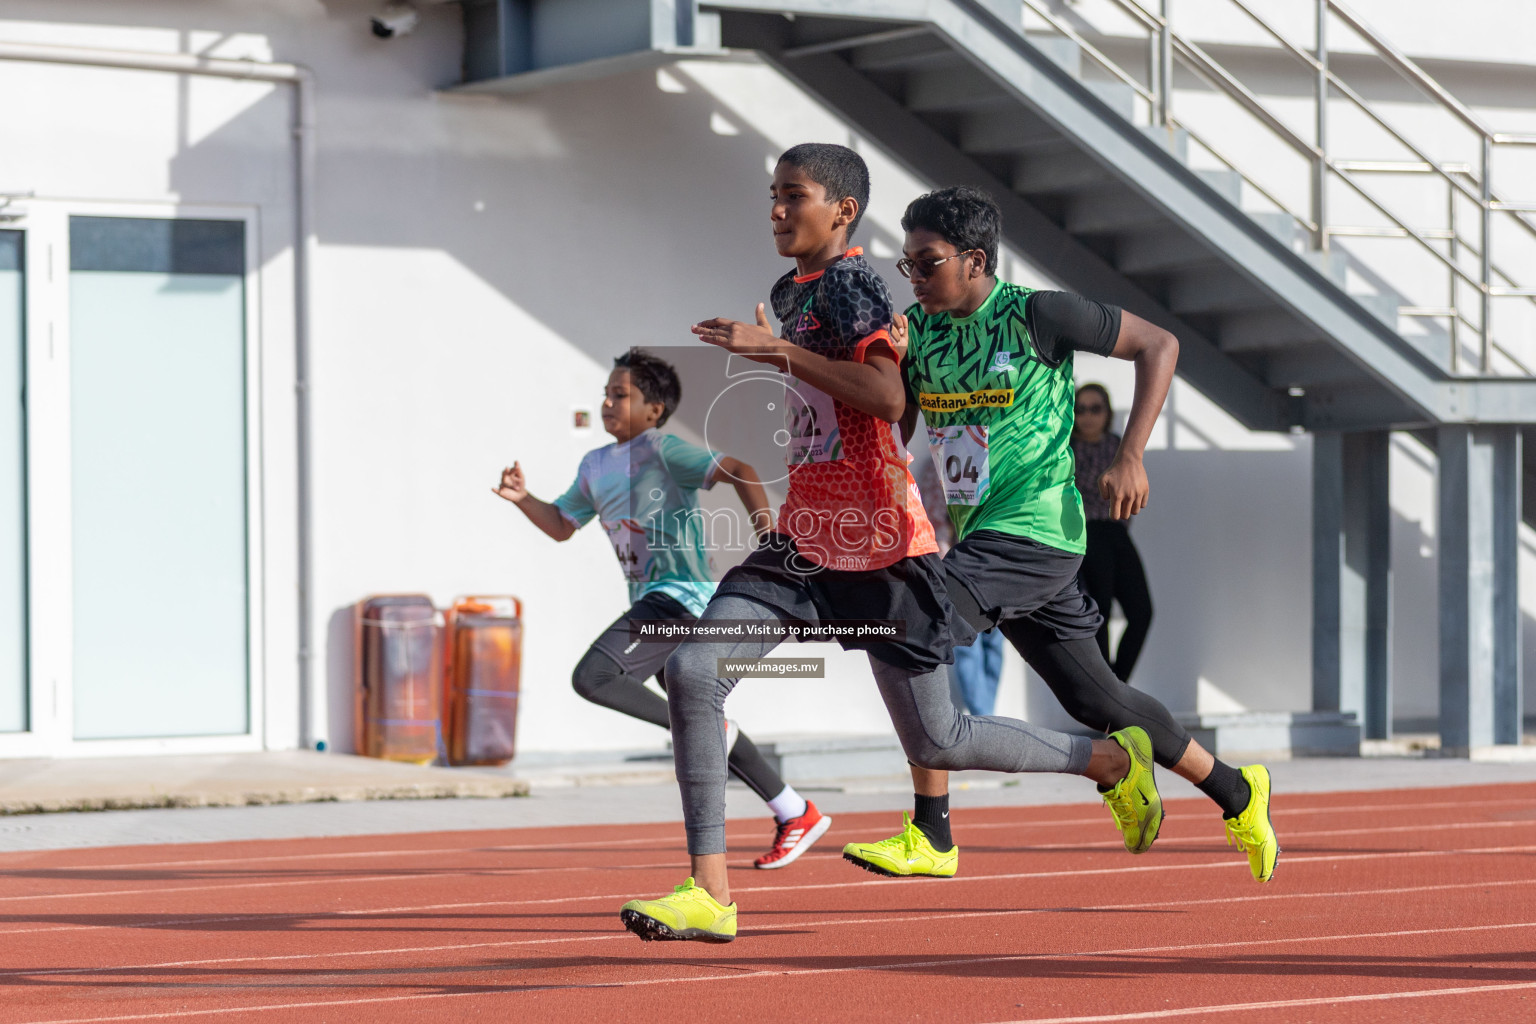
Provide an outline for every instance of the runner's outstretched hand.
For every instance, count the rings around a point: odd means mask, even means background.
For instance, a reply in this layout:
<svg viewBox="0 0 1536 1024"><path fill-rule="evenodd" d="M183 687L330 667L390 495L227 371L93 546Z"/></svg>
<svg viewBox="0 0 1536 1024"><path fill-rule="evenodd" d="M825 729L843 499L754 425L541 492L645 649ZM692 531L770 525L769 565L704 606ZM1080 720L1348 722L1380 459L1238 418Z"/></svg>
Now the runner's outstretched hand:
<svg viewBox="0 0 1536 1024"><path fill-rule="evenodd" d="M1111 504L1111 517L1117 520L1126 519L1140 512L1147 504L1150 489L1147 475L1141 459L1119 454L1099 481L1101 496Z"/></svg>
<svg viewBox="0 0 1536 1024"><path fill-rule="evenodd" d="M749 359L782 367L786 365L785 349L789 344L775 335L766 314L764 303L758 303L756 310L756 325L724 318L715 318L694 324L690 330L704 341Z"/></svg>
<svg viewBox="0 0 1536 1024"><path fill-rule="evenodd" d="M528 496L525 476L518 462L514 462L513 466L503 469L499 486L492 488L493 492L504 499L514 503L520 501Z"/></svg>

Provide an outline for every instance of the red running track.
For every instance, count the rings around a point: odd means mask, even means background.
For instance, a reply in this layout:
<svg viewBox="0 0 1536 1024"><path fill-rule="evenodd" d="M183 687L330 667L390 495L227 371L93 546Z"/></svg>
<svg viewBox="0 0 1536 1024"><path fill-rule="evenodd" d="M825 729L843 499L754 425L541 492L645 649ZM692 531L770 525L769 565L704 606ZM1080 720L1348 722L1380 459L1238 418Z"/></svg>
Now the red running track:
<svg viewBox="0 0 1536 1024"><path fill-rule="evenodd" d="M1205 801L1174 801L1156 849L1137 859L1124 853L1106 811L1087 806L955 810L962 874L954 880L892 880L865 874L840 860L841 843L894 832L896 814L843 814L816 850L785 871L755 872L748 863L769 838L765 822L733 821L729 829L742 931L734 944L643 943L620 928L616 911L625 898L662 893L684 876L680 825L607 826L75 850L0 855L0 1022L161 1020L282 1022L726 1020L949 1021L1536 1021L1536 784L1279 797L1274 816L1286 852L1270 885L1253 883L1241 854L1227 849L1215 810Z"/></svg>

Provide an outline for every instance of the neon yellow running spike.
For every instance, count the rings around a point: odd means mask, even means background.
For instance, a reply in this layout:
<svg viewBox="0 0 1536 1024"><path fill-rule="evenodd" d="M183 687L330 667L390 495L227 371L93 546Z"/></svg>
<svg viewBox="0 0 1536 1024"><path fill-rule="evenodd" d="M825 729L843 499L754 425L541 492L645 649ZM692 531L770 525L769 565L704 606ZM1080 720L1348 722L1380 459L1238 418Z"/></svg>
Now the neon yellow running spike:
<svg viewBox="0 0 1536 1024"><path fill-rule="evenodd" d="M737 905L722 906L704 889L695 885L690 876L683 884L675 887L673 894L654 900L632 900L622 906L620 916L624 926L643 940L689 940L720 943L733 942L737 931Z"/></svg>
<svg viewBox="0 0 1536 1024"><path fill-rule="evenodd" d="M1267 768L1262 765L1240 767L1241 774L1249 784L1251 792L1249 803L1239 815L1225 820L1229 845L1237 845L1246 852L1253 878L1260 883L1268 882L1272 877L1280 849L1270 816L1270 778Z"/></svg>
<svg viewBox="0 0 1536 1024"><path fill-rule="evenodd" d="M873 873L896 877L922 876L927 877L953 877L957 870L959 848L955 846L944 852L935 850L925 833L915 825L909 816L903 813L903 830L895 836L875 843L851 843L844 846L843 855L845 860Z"/></svg>
<svg viewBox="0 0 1536 1024"><path fill-rule="evenodd" d="M1130 767L1125 777L1102 796L1121 832L1126 850L1134 854L1144 853L1151 848L1159 832L1163 816L1161 800L1155 783L1152 749L1149 737L1142 728L1131 726L1110 734L1110 738L1119 744L1129 755Z"/></svg>

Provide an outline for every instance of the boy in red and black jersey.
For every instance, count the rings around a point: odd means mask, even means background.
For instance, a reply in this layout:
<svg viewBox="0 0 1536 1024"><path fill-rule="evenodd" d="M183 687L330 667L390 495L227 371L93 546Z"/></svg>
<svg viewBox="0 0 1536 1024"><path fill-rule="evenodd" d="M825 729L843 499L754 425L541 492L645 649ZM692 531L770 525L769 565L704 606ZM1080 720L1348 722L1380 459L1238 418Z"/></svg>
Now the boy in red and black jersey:
<svg viewBox="0 0 1536 1024"><path fill-rule="evenodd" d="M883 281L848 243L869 197L868 171L859 155L839 145L806 144L789 149L778 161L770 191L775 248L798 265L771 292L784 337L775 336L760 303L755 325L724 319L704 321L693 328L704 341L786 372L785 441L790 488L776 527L744 562L726 574L696 627L703 636L681 644L666 665L675 762L694 877L662 899L629 901L620 911L624 924L643 938L729 942L736 934L736 908L730 901L724 842L726 762L720 723L725 701L738 679L720 677L722 663L759 659L779 645L789 624L813 627L849 620L895 622L896 635L836 636L843 647L865 651L904 751L913 763L929 768L1064 772L1086 776L1137 801L1139 826L1155 834L1162 808L1152 781L1150 745L1139 728L1106 741L1070 736L1009 719L961 716L951 702L945 665L953 661L953 645L973 636L949 603L933 533L892 426L907 404L898 353L889 336L892 302Z"/></svg>

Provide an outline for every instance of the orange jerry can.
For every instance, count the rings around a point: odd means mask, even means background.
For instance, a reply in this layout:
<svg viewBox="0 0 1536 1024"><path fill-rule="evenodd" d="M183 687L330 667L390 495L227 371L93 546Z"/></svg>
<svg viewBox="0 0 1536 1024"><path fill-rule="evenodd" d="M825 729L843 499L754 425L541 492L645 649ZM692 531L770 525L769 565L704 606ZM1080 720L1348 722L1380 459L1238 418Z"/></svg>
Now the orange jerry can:
<svg viewBox="0 0 1536 1024"><path fill-rule="evenodd" d="M355 703L357 748L360 753L377 758L426 764L436 761L440 751L441 661L437 614L430 598L424 595L389 595L369 597L356 606Z"/></svg>
<svg viewBox="0 0 1536 1024"><path fill-rule="evenodd" d="M451 765L504 765L515 755L515 733L522 640L521 603L516 597L462 597L445 615L443 719L445 728L446 761Z"/></svg>

